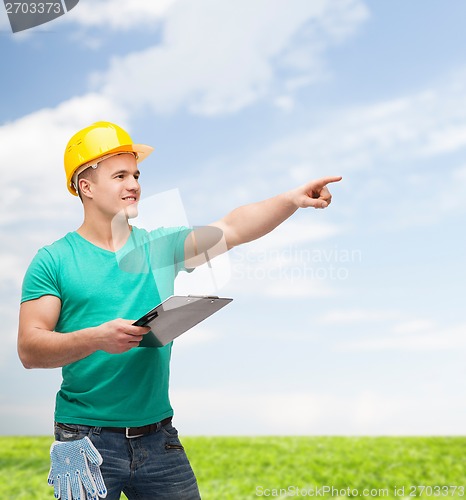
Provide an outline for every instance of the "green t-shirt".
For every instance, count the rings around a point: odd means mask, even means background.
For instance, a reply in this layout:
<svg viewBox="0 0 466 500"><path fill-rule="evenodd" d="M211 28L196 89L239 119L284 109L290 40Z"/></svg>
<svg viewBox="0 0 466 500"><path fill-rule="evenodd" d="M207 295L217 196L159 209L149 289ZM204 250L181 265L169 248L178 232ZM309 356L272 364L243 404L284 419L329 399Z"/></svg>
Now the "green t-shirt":
<svg viewBox="0 0 466 500"><path fill-rule="evenodd" d="M61 311L55 330L63 334L98 325L117 318L136 319L173 294L174 280L179 270L184 269L184 241L190 229L184 227L160 228L150 232L134 227L130 237L121 250L113 252L97 247L73 231L54 243L39 250L29 267L24 278L21 303L47 295L57 296L61 301ZM134 348L123 354L114 354L98 351L83 359L62 368L63 381L56 398L55 420L62 423L123 427L140 426L159 421L173 414L168 395L171 344L161 348Z"/></svg>

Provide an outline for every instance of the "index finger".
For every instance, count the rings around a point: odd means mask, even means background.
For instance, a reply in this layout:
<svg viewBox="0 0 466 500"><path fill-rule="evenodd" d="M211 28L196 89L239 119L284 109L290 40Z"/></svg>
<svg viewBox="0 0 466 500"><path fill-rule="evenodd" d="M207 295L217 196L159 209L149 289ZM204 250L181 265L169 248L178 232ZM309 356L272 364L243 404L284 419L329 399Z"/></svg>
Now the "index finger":
<svg viewBox="0 0 466 500"><path fill-rule="evenodd" d="M325 186L330 183L336 182L340 182L338 181L342 180L342 176L328 176L330 177L325 177L318 179L315 181L314 182L315 185L321 187L321 188Z"/></svg>

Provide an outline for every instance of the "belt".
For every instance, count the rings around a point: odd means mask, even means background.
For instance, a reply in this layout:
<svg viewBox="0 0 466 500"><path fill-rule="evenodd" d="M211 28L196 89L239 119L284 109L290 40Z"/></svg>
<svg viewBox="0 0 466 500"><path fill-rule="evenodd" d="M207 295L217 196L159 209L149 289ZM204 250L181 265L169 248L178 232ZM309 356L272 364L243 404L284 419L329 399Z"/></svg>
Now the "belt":
<svg viewBox="0 0 466 500"><path fill-rule="evenodd" d="M125 434L128 439L133 438L141 437L158 431L161 427L166 425L172 421L172 416L166 418L159 422L138 427L102 427L101 429L107 431L121 433Z"/></svg>

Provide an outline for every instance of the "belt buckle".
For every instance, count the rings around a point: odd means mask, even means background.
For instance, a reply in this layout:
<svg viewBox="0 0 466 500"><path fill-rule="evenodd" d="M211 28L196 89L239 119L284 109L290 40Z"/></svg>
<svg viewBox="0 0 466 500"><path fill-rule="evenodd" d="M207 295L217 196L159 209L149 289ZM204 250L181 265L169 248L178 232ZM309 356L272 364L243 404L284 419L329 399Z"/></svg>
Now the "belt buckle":
<svg viewBox="0 0 466 500"><path fill-rule="evenodd" d="M141 437L145 435L144 433L135 435L129 435L129 431L132 429L127 427L125 429L125 435L127 439L131 439Z"/></svg>

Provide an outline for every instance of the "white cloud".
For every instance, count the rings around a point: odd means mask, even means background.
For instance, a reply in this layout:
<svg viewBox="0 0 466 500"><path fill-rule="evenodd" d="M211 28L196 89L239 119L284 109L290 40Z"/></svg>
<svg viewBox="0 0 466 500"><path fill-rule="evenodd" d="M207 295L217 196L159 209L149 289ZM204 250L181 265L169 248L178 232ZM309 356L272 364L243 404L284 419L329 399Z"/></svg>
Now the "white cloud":
<svg viewBox="0 0 466 500"><path fill-rule="evenodd" d="M350 351L380 351L393 350L413 352L414 351L420 352L425 351L461 350L466 349L466 324L460 324L448 327L440 327L431 322L420 320L416 320L400 325L396 325L386 333L376 334L370 337L360 338L353 341L345 341L340 343L336 346L339 350Z"/></svg>
<svg viewBox="0 0 466 500"><path fill-rule="evenodd" d="M463 166L454 170L452 176L452 177L454 180L462 182L462 183L466 181L466 165L464 166Z"/></svg>
<svg viewBox="0 0 466 500"><path fill-rule="evenodd" d="M146 27L164 18L170 9L177 0L158 0L153 2L149 2L145 0L131 0L131 2L124 0L92 0L92 2L81 1L74 9L67 14L66 19L69 22L78 24L87 28L112 29L113 30L124 31L144 26Z"/></svg>
<svg viewBox="0 0 466 500"><path fill-rule="evenodd" d="M430 331L434 330L436 326L434 322L428 319L416 319L414 320L407 321L397 324L395 324L392 329L393 333L405 335L406 334L413 334L421 332Z"/></svg>
<svg viewBox="0 0 466 500"><path fill-rule="evenodd" d="M295 107L295 103L294 98L288 95L282 95L277 97L274 101L274 105L285 112L289 112L293 110Z"/></svg>
<svg viewBox="0 0 466 500"><path fill-rule="evenodd" d="M283 269L278 271L274 276L273 272L268 278L269 282L261 286L256 286L256 281L255 277L248 290L251 293L261 294L272 297L286 299L296 299L301 300L305 298L314 297L321 298L335 295L335 290L330 284L330 278L321 273L325 278L320 277L316 278L314 274L309 272L308 275L300 269L290 270ZM260 285L260 280L257 284Z"/></svg>
<svg viewBox="0 0 466 500"><path fill-rule="evenodd" d="M347 309L345 310L336 310L325 313L317 318L318 323L325 325L341 325L358 324L372 322L380 322L380 323L399 318L400 317L400 313L394 311L378 310L352 309Z"/></svg>
<svg viewBox="0 0 466 500"><path fill-rule="evenodd" d="M0 285L0 289L2 289L4 284L12 285L18 287L21 285L21 278L20 280L15 270L21 265L21 259L16 255L1 253L0 256L0 274L1 278Z"/></svg>
<svg viewBox="0 0 466 500"><path fill-rule="evenodd" d="M167 11L161 44L141 52L113 59L109 71L93 78L94 82L102 87L105 94L114 99L123 100L132 106L151 106L156 113L168 113L185 106L192 114L211 115L235 112L270 94L279 83L276 73L281 67L298 74L292 77L307 78L308 82L320 76L321 55L329 44L335 43L350 35L369 15L360 0L315 1L291 0L285 4L279 0L238 1L229 3L212 0L188 1L180 0Z"/></svg>

